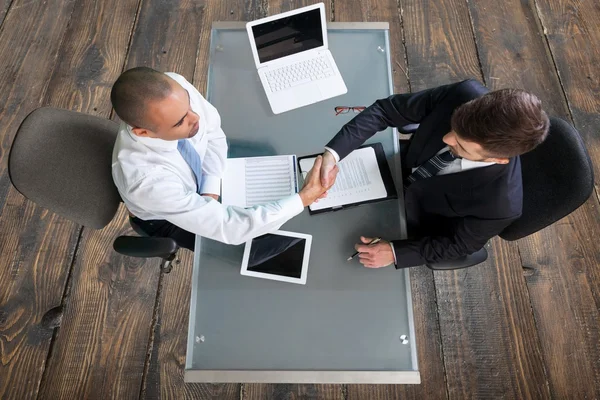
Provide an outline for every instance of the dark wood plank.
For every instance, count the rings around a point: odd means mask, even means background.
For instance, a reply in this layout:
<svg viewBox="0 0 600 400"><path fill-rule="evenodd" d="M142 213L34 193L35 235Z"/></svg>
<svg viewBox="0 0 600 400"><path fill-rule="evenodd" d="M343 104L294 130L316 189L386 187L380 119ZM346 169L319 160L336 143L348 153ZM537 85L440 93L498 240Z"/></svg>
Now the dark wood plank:
<svg viewBox="0 0 600 400"><path fill-rule="evenodd" d="M0 0L0 27L1 27L5 17L10 7L13 0Z"/></svg>
<svg viewBox="0 0 600 400"><path fill-rule="evenodd" d="M279 13L288 11L302 7L322 2L325 3L326 13L328 20L331 20L332 14L332 1L322 0L268 0L268 15L273 15Z"/></svg>
<svg viewBox="0 0 600 400"><path fill-rule="evenodd" d="M495 238L488 247L489 259L482 265L452 272L444 272L436 274L437 295L449 394L449 398L505 398L534 399L549 398L548 390L543 361L540 355L540 346L530 305L530 301L520 265L518 249L514 244Z"/></svg>
<svg viewBox="0 0 600 400"><path fill-rule="evenodd" d="M56 337L40 389L40 398L131 398L139 395L152 313L152 306L159 274L157 268L145 268L145 264L138 260L122 258L112 250L112 242L117 235L124 232L126 212L122 209L107 228L99 231L84 229L74 265L71 290L65 301L63 321ZM109 1L99 2L75 1L75 9L61 48L59 61L50 82L44 104L110 117L111 111L109 96L111 86L121 70L138 6L138 0Z"/></svg>
<svg viewBox="0 0 600 400"><path fill-rule="evenodd" d="M592 198L579 210L550 227L525 239L520 240L518 244L530 295L551 395L556 398L598 398L600 347L599 316L597 296L599 284L597 267L599 263L600 246L596 239L600 229L600 216L597 199ZM497 88L509 86L525 88L537 94L551 114L568 117L569 113L554 67L536 12L536 4L532 1L515 1L496 3L470 4L480 51L483 70L491 86ZM586 76L575 78L579 81L588 80ZM561 15L552 15L552 18L566 18Z"/></svg>
<svg viewBox="0 0 600 400"><path fill-rule="evenodd" d="M388 22L390 26L390 35L391 61L393 72L394 91L397 93L409 91L408 75L403 44L403 35L399 8L396 0L378 0L373 2L369 2L358 0L339 0L334 2L333 9L334 22Z"/></svg>
<svg viewBox="0 0 600 400"><path fill-rule="evenodd" d="M44 2L35 2L15 0L0 31L0 117L0 162L0 254L0 377L0 399L36 398L54 329L60 318L60 306L79 233L78 226L33 205L11 187L6 169L8 151L16 130L25 116L40 105L73 9L73 3L60 0ZM4 9L11 2L3 2L0 9Z"/></svg>
<svg viewBox="0 0 600 400"><path fill-rule="evenodd" d="M446 397L446 393L441 348L439 344L439 331L435 298L435 290L431 271L425 267L421 267L411 270L411 278L418 359L422 381L422 385L347 385L347 399L381 398L386 399L398 398L427 399L440 399ZM390 23L390 40L394 87L395 93L410 92L410 83L408 79L410 71L406 63L406 57L404 45L404 39L409 33L406 29L406 20L402 25L400 18L400 12L397 2L392 0L382 0L373 3L358 1L335 1L334 6L334 16L336 21L381 21Z"/></svg>
<svg viewBox="0 0 600 400"><path fill-rule="evenodd" d="M170 19L177 22L182 18L190 18L189 23L165 23L171 27L168 36L164 39L162 32L154 30L154 25L160 20L165 18L165 14L151 5L163 3L152 0L142 11L134 37L134 43L150 43L164 40L171 56L157 58L153 47L132 45L132 53L128 65L132 67L142 62L150 66L164 71L171 70L179 71L198 88L201 93L205 94L212 21L252 19L257 9L266 12L266 4L255 1L227 1L211 0L194 7L195 15L186 16L188 4L184 1L167 5L171 10ZM240 399L241 384L184 384L183 375L185 366L187 331L191 293L193 254L185 250L180 250L181 264L173 268L172 272L164 277L157 313L157 324L152 345L152 356L143 398ZM185 54L180 48L175 51L180 46L187 49ZM176 58L173 54L181 54Z"/></svg>
<svg viewBox="0 0 600 400"><path fill-rule="evenodd" d="M449 398L488 398L493 397L538 398L547 396L546 386L537 384L545 381L533 316L530 310L527 288L522 274L516 246L493 240L489 246L490 258L483 265L462 271L434 273L440 329ZM407 52L412 88L417 90L470 77L482 78L471 26L467 3L451 0L428 2L403 0ZM539 349L530 353L522 349ZM512 293L508 298L503 297L503 293ZM533 376L536 384L530 385Z"/></svg>
<svg viewBox="0 0 600 400"><path fill-rule="evenodd" d="M243 391L243 399L262 400L297 399L340 400L345 399L342 389L342 385L324 384L245 384Z"/></svg>
<svg viewBox="0 0 600 400"><path fill-rule="evenodd" d="M47 372L40 388L40 398L54 399L59 398L135 398L139 396L150 328L158 274L158 265L146 263L141 259L123 257L112 250L112 244L116 236L131 232L125 223L127 212L123 206L117 215L107 227L100 231L84 229L74 267L71 290L64 312L63 320L47 366Z"/></svg>
<svg viewBox="0 0 600 400"><path fill-rule="evenodd" d="M536 2L537 7L561 81L575 125L582 135L594 164L596 181L596 192L600 199L600 188L598 183L600 178L600 138L597 134L597 130L600 125L600 76L599 72L600 58L600 50L597 45L600 38L600 28L596 20L600 15L600 6L598 2L592 0L580 2L576 4L563 0L542 0Z"/></svg>

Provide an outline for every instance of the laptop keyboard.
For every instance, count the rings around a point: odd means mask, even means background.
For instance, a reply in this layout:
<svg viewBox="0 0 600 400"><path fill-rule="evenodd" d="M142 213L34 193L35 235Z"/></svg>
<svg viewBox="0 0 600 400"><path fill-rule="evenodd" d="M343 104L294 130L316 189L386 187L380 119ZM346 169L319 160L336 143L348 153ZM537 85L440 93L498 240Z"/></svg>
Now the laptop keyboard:
<svg viewBox="0 0 600 400"><path fill-rule="evenodd" d="M265 76L272 92L276 92L307 83L332 76L334 72L326 56L315 58L303 61L266 72Z"/></svg>

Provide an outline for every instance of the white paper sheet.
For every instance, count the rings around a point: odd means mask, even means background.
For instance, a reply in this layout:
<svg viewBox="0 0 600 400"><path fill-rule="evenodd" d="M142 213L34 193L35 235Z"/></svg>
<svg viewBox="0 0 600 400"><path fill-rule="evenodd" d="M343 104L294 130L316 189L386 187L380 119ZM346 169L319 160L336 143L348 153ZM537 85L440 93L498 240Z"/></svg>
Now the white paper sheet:
<svg viewBox="0 0 600 400"><path fill-rule="evenodd" d="M295 156L291 155L284 156L256 157L228 159L227 166L222 183L222 204L244 207L250 207L281 199L297 193L297 184L295 160Z"/></svg>
<svg viewBox="0 0 600 400"><path fill-rule="evenodd" d="M371 147L365 147L354 151L338 163L339 172L335 183L329 191L327 198L321 200L317 203L313 203L309 208L314 211L367 201L387 197L387 193L385 187L378 165L375 150ZM300 168L305 178L308 172L314 164L315 160L313 157L300 160Z"/></svg>

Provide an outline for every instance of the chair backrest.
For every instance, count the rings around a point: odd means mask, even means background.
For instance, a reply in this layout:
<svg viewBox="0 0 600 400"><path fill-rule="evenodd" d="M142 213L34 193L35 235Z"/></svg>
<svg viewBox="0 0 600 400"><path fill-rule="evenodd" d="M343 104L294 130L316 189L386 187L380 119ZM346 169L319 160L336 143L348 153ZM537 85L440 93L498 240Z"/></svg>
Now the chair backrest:
<svg viewBox="0 0 600 400"><path fill-rule="evenodd" d="M536 232L544 228L571 213L584 203L590 196L594 187L594 177L592 164L583 142L577 130L571 125L559 118L551 118L548 137L542 144L532 151L521 156L523 187L523 207L522 216L503 231L499 236L506 240L516 240Z"/></svg>
<svg viewBox="0 0 600 400"><path fill-rule="evenodd" d="M121 200L112 178L111 169L112 152L118 130L118 124L106 119L71 111L52 108L39 108L30 113L22 123L17 132L10 151L8 169L11 182L20 193L37 204L81 225L101 229L111 221L117 210Z"/></svg>

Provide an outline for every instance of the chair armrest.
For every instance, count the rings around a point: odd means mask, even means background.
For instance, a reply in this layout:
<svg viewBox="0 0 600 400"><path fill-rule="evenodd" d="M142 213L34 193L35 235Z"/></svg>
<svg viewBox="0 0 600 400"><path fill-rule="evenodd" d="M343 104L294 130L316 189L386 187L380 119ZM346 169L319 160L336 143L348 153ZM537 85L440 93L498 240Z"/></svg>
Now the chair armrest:
<svg viewBox="0 0 600 400"><path fill-rule="evenodd" d="M176 254L179 248L175 241L171 238L151 237L120 236L113 242L113 247L115 251L126 256L147 258L154 257L159 257L164 259L168 259Z"/></svg>
<svg viewBox="0 0 600 400"><path fill-rule="evenodd" d="M449 270L465 268L473 266L479 264L487 260L488 255L487 251L485 247L476 252L456 260L445 261L437 263L427 264L427 268L428 267L433 270Z"/></svg>

